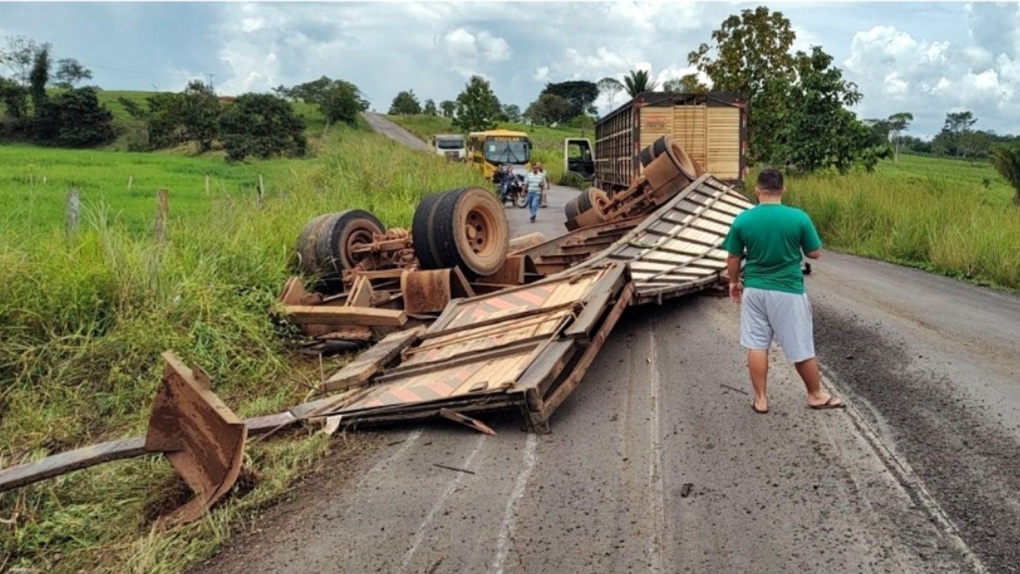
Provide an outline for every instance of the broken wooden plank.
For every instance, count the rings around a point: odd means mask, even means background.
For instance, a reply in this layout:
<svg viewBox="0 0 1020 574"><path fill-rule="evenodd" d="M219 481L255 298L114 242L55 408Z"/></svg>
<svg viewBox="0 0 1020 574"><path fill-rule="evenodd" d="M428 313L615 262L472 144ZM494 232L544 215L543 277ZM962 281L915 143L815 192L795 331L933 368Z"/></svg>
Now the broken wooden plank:
<svg viewBox="0 0 1020 574"><path fill-rule="evenodd" d="M492 429L476 419L467 416L448 408L441 408L439 411L440 416L465 425L485 434L495 436L497 433Z"/></svg>
<svg viewBox="0 0 1020 574"><path fill-rule="evenodd" d="M316 306L290 305L284 307L290 321L300 324L309 323L333 325L390 326L403 326L407 321L407 316L402 310L350 307Z"/></svg>
<svg viewBox="0 0 1020 574"><path fill-rule="evenodd" d="M389 334L378 343L361 354L353 361L326 380L320 389L325 392L330 392L343 389L362 384L385 367L385 365L395 358L406 348L415 343L424 332L424 327L420 326L414 328Z"/></svg>
<svg viewBox="0 0 1020 574"><path fill-rule="evenodd" d="M321 303L323 299L322 295L317 293L313 293L306 290L300 277L293 276L288 279L280 296L279 301L286 305L313 305Z"/></svg>
<svg viewBox="0 0 1020 574"><path fill-rule="evenodd" d="M552 414L565 399L579 384L624 310L629 304L634 293L633 284L628 283L615 304L606 317L590 345L585 351L578 362L574 365L569 374L561 384L552 391L550 395L544 398L542 410L537 417L539 421L547 421Z"/></svg>
<svg viewBox="0 0 1020 574"><path fill-rule="evenodd" d="M127 459L154 453L145 449L145 436L139 436L126 439L117 439L51 455L39 460L0 469L0 492L17 488L50 478L107 462ZM260 435L271 429L297 421L289 412L284 412L250 418L244 421L250 435Z"/></svg>

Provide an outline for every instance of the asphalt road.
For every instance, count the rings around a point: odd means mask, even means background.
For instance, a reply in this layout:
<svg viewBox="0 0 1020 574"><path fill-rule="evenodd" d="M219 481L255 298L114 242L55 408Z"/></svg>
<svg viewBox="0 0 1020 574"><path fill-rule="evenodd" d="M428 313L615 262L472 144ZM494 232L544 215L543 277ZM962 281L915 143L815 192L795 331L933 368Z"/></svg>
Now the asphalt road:
<svg viewBox="0 0 1020 574"><path fill-rule="evenodd" d="M489 437L447 421L378 431L381 448L302 492L198 572L489 572L896 573L1016 572L1020 563L1020 299L925 273L826 251L808 279L825 386L846 397L851 407L841 411L809 411L796 373L773 351L769 415L752 413L743 351L738 344L738 307L727 299L703 294L627 310L582 383L552 418L551 435L527 435L517 413L483 419L499 433ZM538 224L528 224L524 209L506 208L516 234L563 222L562 206L573 191L555 188Z"/></svg>

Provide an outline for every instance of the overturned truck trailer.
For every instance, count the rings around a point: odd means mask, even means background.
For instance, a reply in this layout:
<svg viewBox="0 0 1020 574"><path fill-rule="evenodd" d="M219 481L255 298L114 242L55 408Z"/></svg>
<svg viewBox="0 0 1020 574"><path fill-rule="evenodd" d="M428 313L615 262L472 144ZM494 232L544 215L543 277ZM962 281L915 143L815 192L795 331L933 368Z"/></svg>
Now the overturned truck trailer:
<svg viewBox="0 0 1020 574"><path fill-rule="evenodd" d="M549 417L583 378L592 361L627 306L663 300L709 287L719 281L726 269L726 253L719 248L734 218L751 204L740 193L705 174L666 201L651 215L589 226L511 254L523 258L525 273L546 276L534 282L452 302L424 332L411 338L394 334L378 346L401 345L392 363L338 400L326 398L293 413L304 418L313 407L316 415L344 426L437 417L444 411L470 413L519 408L532 431L548 432Z"/></svg>

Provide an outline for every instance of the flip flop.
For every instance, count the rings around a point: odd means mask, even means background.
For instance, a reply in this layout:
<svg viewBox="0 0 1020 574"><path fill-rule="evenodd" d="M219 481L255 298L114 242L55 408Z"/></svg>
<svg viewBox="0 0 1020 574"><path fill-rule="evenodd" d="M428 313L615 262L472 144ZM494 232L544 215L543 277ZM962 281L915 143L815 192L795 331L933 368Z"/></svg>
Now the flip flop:
<svg viewBox="0 0 1020 574"><path fill-rule="evenodd" d="M829 399L825 403L817 405L807 405L812 409L818 410L829 409L838 409L843 408L847 405L841 399L835 396L830 395Z"/></svg>
<svg viewBox="0 0 1020 574"><path fill-rule="evenodd" d="M753 411L758 414L767 414L768 412L768 408L762 409L758 409L755 405L753 401L752 400L751 406Z"/></svg>

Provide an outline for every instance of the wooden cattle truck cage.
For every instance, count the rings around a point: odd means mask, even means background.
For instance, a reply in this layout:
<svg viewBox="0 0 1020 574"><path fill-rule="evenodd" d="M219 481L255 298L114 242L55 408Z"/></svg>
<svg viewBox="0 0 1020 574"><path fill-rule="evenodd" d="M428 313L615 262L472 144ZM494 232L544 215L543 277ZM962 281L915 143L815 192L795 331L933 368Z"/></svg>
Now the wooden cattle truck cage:
<svg viewBox="0 0 1020 574"><path fill-rule="evenodd" d="M747 168L746 154L747 140L747 109L745 101L736 94L729 92L711 92L703 94L689 94L666 92L642 92L597 122L595 128L594 163L594 185L610 193L627 188L643 171L639 153L667 134L687 153L700 169L698 174L709 173L722 182L742 188Z"/></svg>

